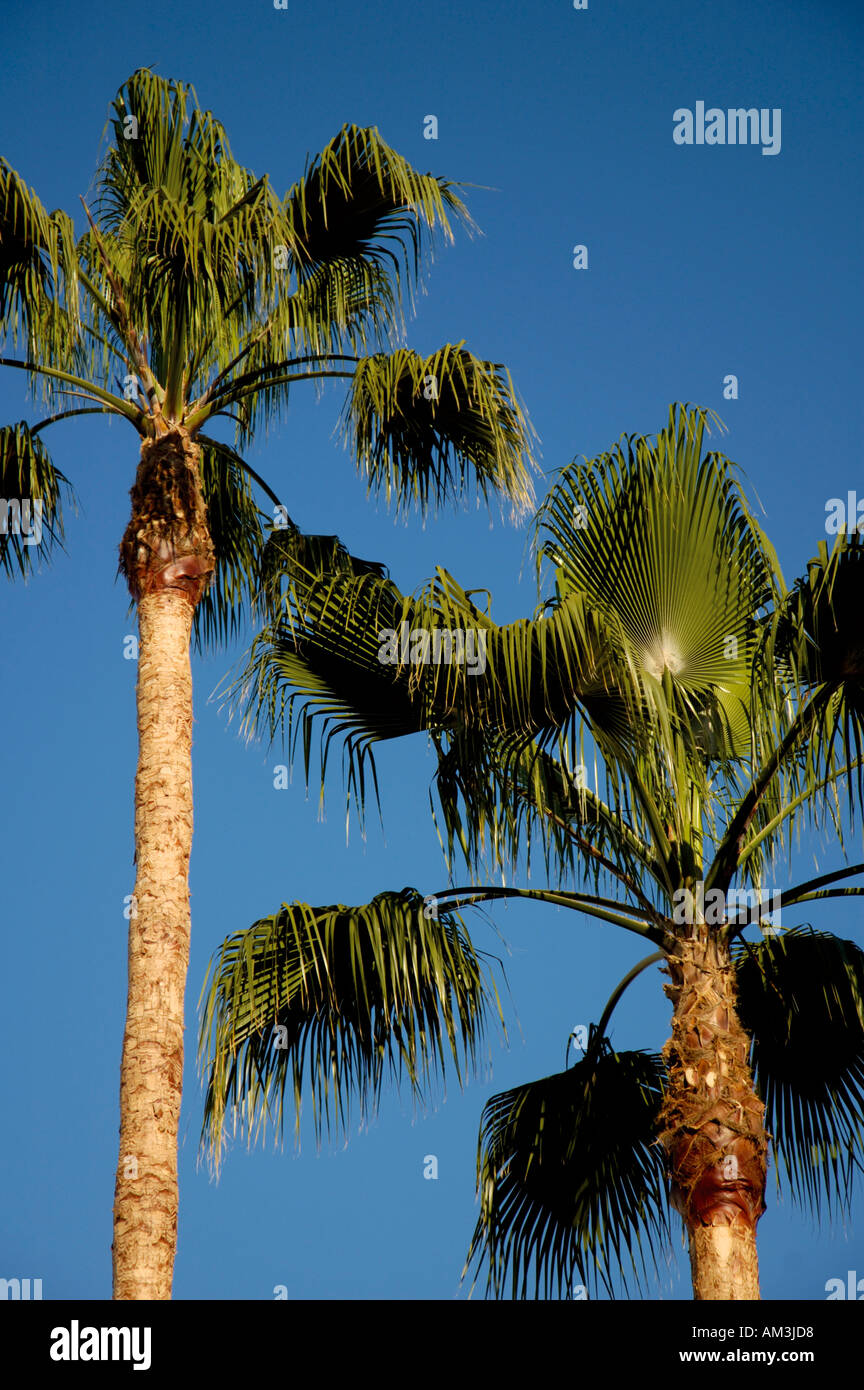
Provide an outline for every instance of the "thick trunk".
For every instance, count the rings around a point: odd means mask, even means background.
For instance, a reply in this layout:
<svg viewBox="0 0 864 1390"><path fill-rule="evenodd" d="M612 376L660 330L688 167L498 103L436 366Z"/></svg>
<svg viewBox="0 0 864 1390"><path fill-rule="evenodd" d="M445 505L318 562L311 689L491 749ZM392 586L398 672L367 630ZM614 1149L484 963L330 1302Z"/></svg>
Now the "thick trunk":
<svg viewBox="0 0 864 1390"><path fill-rule="evenodd" d="M700 924L689 938L678 943L677 955L668 963L672 983L664 987L673 1002L672 1036L663 1051L669 1081L661 1118L661 1140L667 1152L673 1204L683 1217L689 1238L694 1297L698 1300L751 1300L760 1298L755 1228L764 1209L767 1143L763 1124L764 1107L755 1093L748 1063L749 1040L737 1017L735 980L728 949L720 943L715 930Z"/></svg>
<svg viewBox="0 0 864 1390"><path fill-rule="evenodd" d="M122 1057L120 1149L115 1190L113 1259L115 1300L170 1299L178 1213L177 1142L182 1089L184 1006L190 930L188 871L193 825L191 750L193 711L189 647L193 615L213 562L198 480L196 451L185 433L177 430L145 444L133 494L133 516L121 549L121 563L138 604L140 638L137 693L139 757L135 788L135 837L137 874L129 924L128 1004Z"/></svg>

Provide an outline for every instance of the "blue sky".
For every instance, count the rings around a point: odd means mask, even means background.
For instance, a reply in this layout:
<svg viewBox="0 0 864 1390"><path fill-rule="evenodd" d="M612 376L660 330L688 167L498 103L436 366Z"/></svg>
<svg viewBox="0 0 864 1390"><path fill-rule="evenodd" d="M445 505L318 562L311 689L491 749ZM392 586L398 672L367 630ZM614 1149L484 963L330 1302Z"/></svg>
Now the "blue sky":
<svg viewBox="0 0 864 1390"><path fill-rule="evenodd" d="M111 3L47 4L7 11L0 150L47 204L80 216L112 95L138 65L190 82L225 124L236 156L284 190L346 121L372 126L417 166L468 184L468 204L485 235L440 249L408 338L422 352L462 338L476 355L507 363L540 437L545 472L609 447L620 434L659 430L674 399L713 407L729 428L719 447L743 467L791 582L824 537L826 501L864 484L861 474L861 13L852 1L709 5L592 0L583 12L568 3L290 4L277 11L269 0L184 6L157 0L131 14ZM496 910L512 995L509 1050L492 1043L492 1073L421 1117L391 1090L369 1129L319 1156L306 1128L301 1154L234 1145L217 1185L195 1164L202 1100L194 1063L196 1005L207 962L223 938L291 900L363 902L385 887L441 888L446 877L427 804L433 764L421 737L380 750L383 821L346 834L343 786L332 777L323 820L298 768L288 791L272 786L280 752L243 744L209 696L243 649L194 660L196 820L191 872L193 939L187 998L187 1072L181 1131L181 1203L175 1298L268 1300L284 1284L290 1298L455 1299L476 1212L473 1169L480 1112L490 1094L561 1068L569 1029L598 1015L617 980L641 954L626 935L547 908ZM50 430L52 455L79 492L80 514L70 517L66 550L26 586L4 583L0 600L4 955L8 992L1 1025L8 1132L2 1155L2 1277L42 1277L44 1298L108 1298L126 962L124 896L133 890L134 662L123 659L129 601L114 572L137 460L136 437L126 426L83 419ZM467 588L491 588L497 621L532 612L536 598L522 532L471 507L400 524L369 499L334 431L343 393L298 391L287 419L248 451L305 531L338 533L354 553L386 562L402 590L412 590L442 564ZM858 1189L858 1232L820 1229L773 1192L759 1231L764 1298L823 1299L826 1280L864 1267ZM782 149L772 157L751 146L675 145L673 111L705 106L781 109ZM668 1005L655 972L641 976L615 1014L615 1045L660 1048L668 1034ZM34 418L18 380L0 372L0 420ZM687 1263L679 1248L652 1297L689 1297ZM815 923L862 942L858 909L832 905ZM478 918L475 943L499 951L500 941ZM425 115L438 115L438 141L423 140ZM723 400L723 378L738 376L739 399ZM588 270L573 269L574 245L588 246ZM426 1154L438 1157L438 1181L423 1180Z"/></svg>

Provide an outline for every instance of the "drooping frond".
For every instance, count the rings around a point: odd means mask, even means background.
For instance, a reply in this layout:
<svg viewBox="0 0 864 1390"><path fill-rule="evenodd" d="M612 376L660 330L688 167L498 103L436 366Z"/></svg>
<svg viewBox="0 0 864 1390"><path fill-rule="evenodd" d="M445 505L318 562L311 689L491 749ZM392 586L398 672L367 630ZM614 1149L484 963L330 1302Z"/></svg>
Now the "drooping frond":
<svg viewBox="0 0 864 1390"><path fill-rule="evenodd" d="M473 224L454 184L429 174L421 174L383 141L376 129L346 125L328 145L308 163L302 178L285 196L292 229L292 265L302 285L324 264L336 262L350 263L363 261L392 266L396 285L411 284L419 274L429 235L439 229L446 240L453 240L450 218L472 229Z"/></svg>
<svg viewBox="0 0 864 1390"><path fill-rule="evenodd" d="M788 800L803 788L815 788L848 765L853 771L845 779L846 800L851 813L864 807L864 643L861 616L864 606L864 535L840 531L830 554L824 541L774 619L764 644L761 674L766 681L774 674L774 687L792 695L795 708L794 718L777 700L774 734L778 742L797 720L802 729L802 739L789 751L797 755L802 744L805 757L791 756L780 769L783 791ZM836 805L837 790L831 781L808 801L812 811Z"/></svg>
<svg viewBox="0 0 864 1390"><path fill-rule="evenodd" d="M233 450L217 441L198 435L201 452L202 489L207 509L209 529L214 548L215 568L210 584L195 612L194 631L197 647L234 636L250 612L255 595L255 578L265 534L263 524L266 517L254 500L250 476Z"/></svg>
<svg viewBox="0 0 864 1390"><path fill-rule="evenodd" d="M321 538L329 548L308 552L308 540L289 533L286 541L268 541L262 585L271 619L259 634L234 689L235 705L243 706L246 732L284 738L287 725L302 734L308 776L311 736L316 720L321 720L322 754L336 734L345 734L349 783L354 785L374 741L423 730L439 735L455 732L466 721L473 729L494 728L497 720L516 721L516 735L524 741L540 728L569 720L579 695L602 689L596 636L587 629L584 643L574 642L561 651L580 623L576 604L549 619L497 627L444 570L413 599L402 594L379 566L355 560L331 538ZM522 650L533 656L527 687L512 692L510 682ZM296 548L301 540L308 553L301 558ZM304 705L300 723L293 712Z"/></svg>
<svg viewBox="0 0 864 1390"><path fill-rule="evenodd" d="M62 507L64 494L69 502L73 497L72 488L64 474L54 466L40 437L32 433L24 421L14 425L0 428L0 567L11 579L17 572L23 577L37 568L39 559L47 557L53 545L62 543L64 528Z"/></svg>
<svg viewBox="0 0 864 1390"><path fill-rule="evenodd" d="M399 626L407 602L377 564L354 559L335 537L307 537L295 530L273 534L268 541L262 565L262 591L272 606L284 583L287 591L281 615L266 625L257 636L229 695L233 707L243 710L243 727L248 736L263 734L270 740L281 738L293 760L300 740L307 780L311 769L314 733L319 733L322 797L331 743L342 738L348 797L353 796L362 818L365 801L367 768L377 793L372 747L375 742L417 732L426 726L420 701L412 697L406 670L379 660L382 633Z"/></svg>
<svg viewBox="0 0 864 1390"><path fill-rule="evenodd" d="M246 731L284 737L287 718L296 733L302 726L307 775L314 722L321 719L322 752L336 734L344 733L350 793L375 741L425 729L439 742L439 753L447 757L445 776L454 773L459 748L486 742L524 765L531 755L526 749L533 738L577 742L579 722L597 706L615 705L621 729L625 729L629 692L608 691L604 639L573 595L547 615L498 627L447 572L443 570L413 598L404 596L378 566L340 559L329 537L330 552L298 561L293 537L284 550L274 549L262 583L272 617L260 633L234 689L235 703L243 705ZM303 703L301 723L290 716Z"/></svg>
<svg viewBox="0 0 864 1390"><path fill-rule="evenodd" d="M499 365L478 360L460 345L447 345L426 358L406 348L361 359L356 367L346 410L348 441L371 491L383 493L388 503L403 509L415 504L424 511L475 488L484 501L494 489L510 500L515 515L523 514L533 501L531 429L517 400L508 371Z"/></svg>
<svg viewBox="0 0 864 1390"><path fill-rule="evenodd" d="M656 1120L662 1098L663 1066L660 1057L646 1052L616 1052L592 1035L585 1058L568 1070L494 1096L483 1110L477 1166L481 1211L465 1267L487 1265L487 1292L502 1297L509 1278L513 1298L526 1298L533 1281L533 1295L583 1297L601 1283L611 1293L611 1276L619 1273L626 1285L629 1270L639 1286L647 1271L646 1252L652 1264L669 1237L668 1211L662 1158L655 1140Z"/></svg>
<svg viewBox="0 0 864 1390"><path fill-rule="evenodd" d="M33 190L28 187L4 158L0 155L0 341L5 338L25 351L29 359L34 360L39 351L58 359L64 346L68 357L69 343L77 334L77 267L74 232L69 217L58 211L48 213Z"/></svg>
<svg viewBox="0 0 864 1390"><path fill-rule="evenodd" d="M207 1078L203 1140L217 1167L228 1121L251 1141L271 1122L279 1133L284 1128L286 1086L295 1108L298 1131L302 1096L311 1094L316 1135L345 1130L353 1100L365 1116L376 1107L385 1077L407 1081L416 1101L425 1101L429 1085L451 1067L461 1085L477 1065L484 1032L495 1015L503 1023L500 1001L485 958L475 950L459 914L431 907L415 889L380 893L367 905L315 907L295 902L226 940L212 963L203 989L198 1058Z"/></svg>
<svg viewBox="0 0 864 1390"><path fill-rule="evenodd" d="M752 1038L751 1060L758 1092L766 1104L765 1126L773 1141L778 1184L818 1216L823 1204L828 1210L848 1208L853 1172L862 1170L864 1155L864 953L855 943L806 928L792 928L754 944L740 942L734 949L740 1021Z"/></svg>

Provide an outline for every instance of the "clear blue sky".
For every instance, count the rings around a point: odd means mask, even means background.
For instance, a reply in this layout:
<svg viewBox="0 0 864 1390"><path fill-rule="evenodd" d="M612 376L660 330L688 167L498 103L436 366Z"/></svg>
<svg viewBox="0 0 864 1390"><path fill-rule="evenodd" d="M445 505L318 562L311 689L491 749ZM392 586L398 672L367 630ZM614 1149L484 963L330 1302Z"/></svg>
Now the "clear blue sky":
<svg viewBox="0 0 864 1390"><path fill-rule="evenodd" d="M606 448L622 433L661 429L673 399L714 407L730 428L721 447L745 469L791 581L823 539L826 500L861 489L861 12L854 0L695 5L687 0L514 3L350 3L152 3L132 11L108 2L3 7L4 78L0 149L48 205L77 213L93 173L111 96L138 65L190 82L225 124L236 156L284 190L345 122L371 125L419 167L479 186L467 194L484 236L440 251L409 339L421 351L463 338L475 354L507 363L541 438L545 471ZM493 1044L493 1074L415 1121L410 1103L386 1093L377 1122L334 1151L233 1147L218 1186L195 1164L202 1098L194 1066L197 998L208 960L223 938L289 900L363 902L384 887L440 888L446 880L427 804L433 764L420 737L379 753L385 828L371 818L365 843L353 823L346 845L343 787L333 778L323 821L298 772L290 790L273 790L274 751L243 745L209 696L242 648L196 662L195 829L176 1298L267 1299L284 1283L291 1298L455 1298L475 1216L474 1165L480 1110L491 1093L560 1069L570 1028L598 1016L613 986L641 952L625 934L546 909L497 911L517 1020L509 1050ZM134 663L122 657L129 599L114 573L138 454L132 430L82 419L50 431L54 459L75 483L82 506L54 563L29 583L0 590L5 1004L1 1024L6 1125L2 1159L2 1277L42 1277L45 1298L108 1298L126 961L123 897L133 891ZM473 509L400 525L368 500L334 431L342 393L297 393L289 418L249 453L305 530L339 534L354 553L384 561L405 591L444 565L468 588L490 587L499 622L532 611L536 600L521 533ZM773 1192L759 1236L764 1298L822 1299L826 1280L864 1267L859 1195L857 1233L816 1228ZM705 106L782 109L782 150L673 143L673 110ZM615 1014L615 1045L660 1048L668 1034L668 1006L657 974L643 975ZM858 908L830 905L814 923L863 942ZM28 414L20 381L0 372L0 421ZM689 1297L686 1261L679 1250L653 1297ZM725 374L739 377L739 400L722 400ZM573 270L573 245L588 245L588 270ZM478 920L476 944L497 949L497 937ZM422 139L426 114L439 117L438 142ZM425 1154L438 1156L439 1180L423 1180Z"/></svg>

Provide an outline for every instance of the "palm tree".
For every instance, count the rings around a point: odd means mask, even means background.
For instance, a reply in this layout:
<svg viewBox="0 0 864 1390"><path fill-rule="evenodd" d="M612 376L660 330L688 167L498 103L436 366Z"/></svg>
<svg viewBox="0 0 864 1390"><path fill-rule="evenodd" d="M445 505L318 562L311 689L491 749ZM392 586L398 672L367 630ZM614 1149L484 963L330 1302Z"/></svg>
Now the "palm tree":
<svg viewBox="0 0 864 1390"><path fill-rule="evenodd" d="M140 639L137 693L139 757L135 789L136 880L129 934L129 992L121 1074L121 1138L114 1198L114 1298L170 1298L177 1220L177 1130L181 1098L184 994L189 944L188 865L192 834L190 637L203 646L235 633L256 590L265 516L256 503L253 484L273 503L276 527L294 528L278 497L237 452L262 424L282 412L294 382L344 377L350 385L343 421L361 474L394 505L426 507L475 484L481 496L499 490L520 509L531 499L529 432L505 370L451 344L424 358L400 345L402 292L412 291L433 233L452 240L451 219L471 223L452 183L416 171L372 130L345 125L284 197L233 159L222 125L200 107L192 88L139 69L113 100L110 136L80 238L65 212L49 212L7 162L0 163L0 334L8 346L0 364L24 372L51 412L37 424L18 423L0 431L0 483L4 499L47 513L45 547L62 536L61 502L69 487L42 443L44 428L76 415L98 413L125 418L139 436L140 455L119 563L138 612ZM8 573L33 569L35 549L14 512L0 542ZM219 417L235 421L235 448L207 432Z"/></svg>
<svg viewBox="0 0 864 1390"><path fill-rule="evenodd" d="M764 1209L768 1154L773 1147L779 1181L804 1202L844 1205L864 1150L864 953L853 943L800 924L775 932L772 913L863 893L860 862L795 883L793 849L803 828L827 831L839 852L862 804L864 676L860 615L864 591L864 547L858 534L840 534L830 555L825 543L791 591L728 458L703 449L711 413L675 405L657 437L624 437L610 452L563 468L535 520L538 575L551 565L555 589L534 618L499 627L444 570L412 599L385 577L321 563L289 543L281 558L282 613L259 633L236 691L250 729L302 739L308 772L312 725L323 718L322 772L330 739L344 735L357 801L375 741L427 729L437 747L436 812L451 864L457 851L470 867L471 883L433 894L438 915L496 899L525 898L559 905L640 936L651 948L615 989L576 1066L493 1098L484 1112L478 1161L481 1213L468 1261L488 1264L488 1288L525 1294L532 1266L536 1291L608 1280L613 1267L640 1274L669 1235L669 1200L684 1220L696 1299L759 1298L756 1227ZM661 1054L613 1051L607 1032L612 1011L631 980L661 962L672 1007L671 1036ZM240 1046L228 1023L250 1021L242 980L222 995L220 1047L209 1057L207 1141L219 1141L227 1062ZM482 633L486 669L418 660L436 630ZM280 1079L264 1059L253 1090L241 1084L231 1097L250 1123ZM541 854L550 888L484 887L483 875L529 868ZM382 633L401 630L398 663L379 661ZM282 994L280 1020L291 1017L290 991ZM764 932L754 943L742 935L750 924Z"/></svg>

